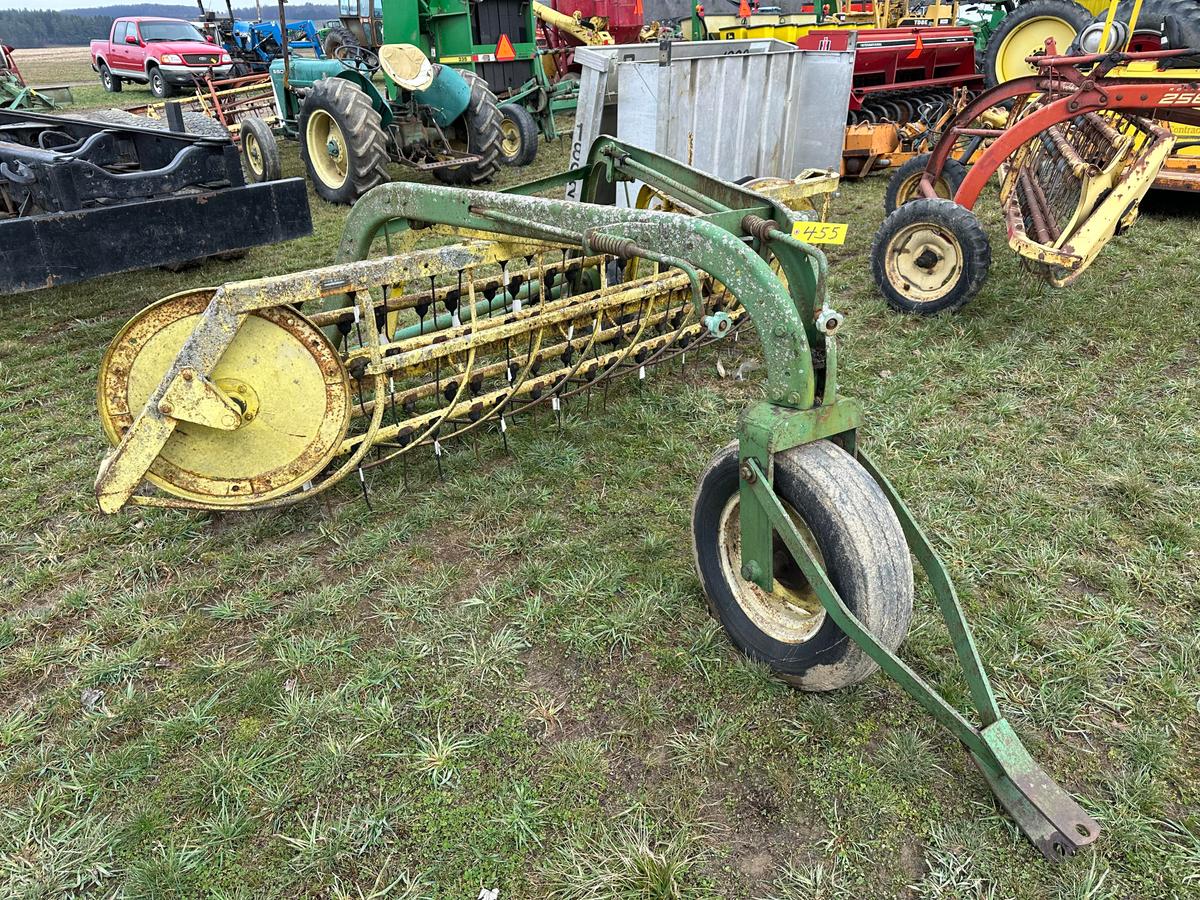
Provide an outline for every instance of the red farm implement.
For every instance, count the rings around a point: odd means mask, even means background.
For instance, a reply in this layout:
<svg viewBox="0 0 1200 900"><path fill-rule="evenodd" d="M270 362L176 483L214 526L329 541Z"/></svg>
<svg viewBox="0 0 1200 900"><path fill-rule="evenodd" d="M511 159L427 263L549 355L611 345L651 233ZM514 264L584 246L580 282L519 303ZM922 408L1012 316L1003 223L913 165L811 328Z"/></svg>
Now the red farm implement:
<svg viewBox="0 0 1200 900"><path fill-rule="evenodd" d="M1110 239L1134 224L1141 199L1154 183L1175 143L1167 124L1200 125L1196 70L1171 67L1196 52L1187 48L1128 52L1123 41L1103 41L1119 48L1106 53L1059 55L1052 39L1047 41L1044 54L1029 57L1038 74L1007 81L979 95L953 119L927 158L921 174L889 189L890 212L876 235L872 251L872 273L887 302L897 310L929 315L961 307L981 289L992 259L989 240L973 210L992 174L1001 174L1000 198L1009 244L1038 275L1058 287L1079 277ZM990 108L1012 103L1005 128L980 127L978 121ZM961 141L983 144L969 169L952 156Z"/></svg>

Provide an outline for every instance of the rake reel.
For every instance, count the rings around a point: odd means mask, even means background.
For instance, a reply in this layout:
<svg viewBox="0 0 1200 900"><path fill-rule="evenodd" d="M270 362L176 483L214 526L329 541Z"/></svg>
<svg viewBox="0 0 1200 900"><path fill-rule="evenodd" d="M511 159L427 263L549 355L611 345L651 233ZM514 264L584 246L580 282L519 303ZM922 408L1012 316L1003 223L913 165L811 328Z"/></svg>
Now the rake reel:
<svg viewBox="0 0 1200 900"><path fill-rule="evenodd" d="M1000 711L947 572L895 490L857 444L861 407L839 393L836 333L843 320L826 302L826 258L790 232L806 216L759 192L726 183L654 154L601 137L585 166L502 194L395 182L369 191L350 212L336 266L170 296L136 316L112 342L100 372L100 413L114 448L102 465L95 485L101 509L114 513L128 503L196 509L270 509L307 499L374 465L423 452L442 460L444 442L481 430L500 436L534 404L551 404L710 345L752 325L761 342L765 399L745 410L736 441L717 454L701 477L693 509L694 557L710 607L737 648L805 690L828 690L859 682L881 667L965 745L1005 809L1048 859L1058 860L1097 838L1099 825L1033 761ZM897 656L912 614L914 556L929 577L975 705L975 725ZM592 202L622 180L647 184L662 209L621 209ZM461 242L413 252L413 238L428 228ZM584 203L533 196L581 180ZM378 238L388 243L389 256L367 258ZM812 185L797 185L798 197L811 199ZM144 480L159 491L138 494Z"/></svg>
<svg viewBox="0 0 1200 900"><path fill-rule="evenodd" d="M872 252L873 275L888 304L898 311L929 315L960 308L981 289L991 262L991 243L973 211L982 189L993 174L1001 174L1000 199L1009 244L1037 275L1058 288L1080 276L1110 240L1134 224L1140 203L1172 151L1175 138L1163 122L1200 123L1195 84L1180 70L1158 68L1173 58L1195 54L1188 48L1059 56L1052 39L1047 40L1045 54L1028 57L1039 74L1007 81L975 98L954 120L925 160L924 174L904 188L875 237ZM951 156L959 141L987 142L968 171ZM973 124L988 110L1012 102L1005 128L979 127ZM945 184L953 185L952 199L945 199Z"/></svg>

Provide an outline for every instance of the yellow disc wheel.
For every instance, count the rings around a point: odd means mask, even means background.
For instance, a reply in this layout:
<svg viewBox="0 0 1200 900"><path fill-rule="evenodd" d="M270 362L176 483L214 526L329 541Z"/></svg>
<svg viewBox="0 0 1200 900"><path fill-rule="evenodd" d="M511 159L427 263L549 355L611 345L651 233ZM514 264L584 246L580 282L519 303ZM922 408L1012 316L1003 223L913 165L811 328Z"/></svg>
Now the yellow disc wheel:
<svg viewBox="0 0 1200 900"><path fill-rule="evenodd" d="M987 84L992 85L1035 74L1037 70L1026 61L1027 57L1044 52L1046 39L1053 37L1058 55L1065 55L1079 31L1091 21L1091 14L1084 8L1071 0L1025 0L1004 18L987 43L983 68Z"/></svg>
<svg viewBox="0 0 1200 900"><path fill-rule="evenodd" d="M254 135L247 133L242 137L247 163L255 182L260 182L264 180L265 166L262 149Z"/></svg>
<svg viewBox="0 0 1200 900"><path fill-rule="evenodd" d="M522 139L518 126L512 119L502 118L500 126L501 132L501 152L507 157L516 157L522 148Z"/></svg>
<svg viewBox="0 0 1200 900"><path fill-rule="evenodd" d="M305 137L314 174L329 188L335 190L344 185L348 176L348 150L345 137L339 125L332 115L324 110L318 109L312 112L307 121Z"/></svg>
<svg viewBox="0 0 1200 900"><path fill-rule="evenodd" d="M180 421L146 476L153 484L176 497L221 507L249 505L278 497L298 488L318 475L335 456L347 431L351 410L350 388L346 371L335 349L317 327L291 308L277 307L248 314L211 375L213 382L240 407L240 423L231 431ZM170 369L215 292L205 289L172 295L142 311L125 326L111 344L101 364L98 391L98 409L108 440L117 444Z"/></svg>

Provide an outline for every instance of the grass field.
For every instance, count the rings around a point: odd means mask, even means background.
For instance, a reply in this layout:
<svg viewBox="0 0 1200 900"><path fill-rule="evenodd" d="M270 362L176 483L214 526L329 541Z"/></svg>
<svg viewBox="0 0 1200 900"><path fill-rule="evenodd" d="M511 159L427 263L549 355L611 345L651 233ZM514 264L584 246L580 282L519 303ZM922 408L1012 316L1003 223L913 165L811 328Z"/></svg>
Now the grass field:
<svg viewBox="0 0 1200 900"><path fill-rule="evenodd" d="M0 883L9 897L471 897L493 887L504 897L837 899L843 897L1147 898L1200 896L1200 521L1200 379L1200 272L1192 265L1197 219L1191 198L1160 200L1070 289L1046 289L1009 254L987 197L995 263L984 292L959 315L928 321L888 313L870 280L867 260L885 182L879 178L842 187L832 217L851 224L849 243L830 252L834 304L845 313L842 390L865 403L865 442L933 536L955 576L1005 710L1045 769L1078 796L1106 829L1092 851L1052 868L1016 832L961 749L884 676L827 696L795 693L735 655L707 614L691 561L688 521L694 481L763 386L717 376L758 353L752 339L611 392L606 409L568 406L561 430L547 413L510 430L511 456L493 439L450 448L444 482L431 459L369 475L372 511L349 480L329 500L279 513L215 516L140 510L106 518L95 510L90 487L106 445L94 411L95 371L108 340L143 305L182 288L330 263L346 211L313 199L314 236L180 274L152 271L3 299L0 358ZM952 699L965 697L944 633L923 588L904 656ZM566 143L543 147L539 172L563 165ZM286 171L300 174L296 149L285 146Z"/></svg>

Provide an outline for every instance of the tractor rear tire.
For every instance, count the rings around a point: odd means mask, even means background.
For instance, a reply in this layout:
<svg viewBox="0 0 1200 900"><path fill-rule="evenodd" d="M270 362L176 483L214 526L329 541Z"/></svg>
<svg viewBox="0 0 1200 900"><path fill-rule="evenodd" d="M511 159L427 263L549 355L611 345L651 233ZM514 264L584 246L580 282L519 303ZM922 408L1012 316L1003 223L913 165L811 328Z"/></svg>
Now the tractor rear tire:
<svg viewBox="0 0 1200 900"><path fill-rule="evenodd" d="M985 51L982 69L987 89L1022 75L1035 75L1033 68L1022 61L1024 57L1042 49L1046 37L1055 36L1058 53L1065 54L1079 32L1093 19L1087 9L1071 0L1026 0L1004 18L989 39Z"/></svg>
<svg viewBox="0 0 1200 900"><path fill-rule="evenodd" d="M322 42L322 49L326 58L333 59L335 51L342 46L360 46L361 42L351 29L342 25L330 27Z"/></svg>
<svg viewBox="0 0 1200 900"><path fill-rule="evenodd" d="M388 181L388 140L381 124L381 118L365 92L346 78L328 77L315 83L304 100L298 121L301 155L310 180L319 196L328 202L348 205L373 188Z"/></svg>
<svg viewBox="0 0 1200 900"><path fill-rule="evenodd" d="M929 316L959 309L979 292L987 276L991 259L990 241L974 213L948 199L919 199L900 206L885 219L876 234L871 251L872 274L888 305L898 312Z"/></svg>
<svg viewBox="0 0 1200 900"><path fill-rule="evenodd" d="M532 163L538 150L540 134L537 125L533 117L524 107L514 102L501 107L501 126L502 138L500 152L500 160L504 165L512 167L522 167Z"/></svg>
<svg viewBox="0 0 1200 900"><path fill-rule="evenodd" d="M240 122L240 138L243 167L248 180L252 183L261 183L279 180L282 176L281 159L277 140L269 125L262 119L256 116L250 116Z"/></svg>
<svg viewBox="0 0 1200 900"><path fill-rule="evenodd" d="M734 441L717 454L701 477L693 506L693 546L696 567L711 611L739 652L768 665L780 679L806 691L827 691L859 683L879 667L828 615L779 537L775 538L774 566L775 590L769 595L741 575L739 511L739 445ZM873 636L894 652L906 637L911 619L914 587L911 557L899 520L879 485L851 454L824 439L780 452L774 458L774 488L845 604Z"/></svg>
<svg viewBox="0 0 1200 900"><path fill-rule="evenodd" d="M922 197L918 190L918 186L927 166L931 154L925 153L913 157L900 166L891 176L886 189L884 203L885 215L890 215L897 207ZM945 162L941 173L934 186L938 196L947 199L953 199L966 174L966 167L959 161L949 156Z"/></svg>
<svg viewBox="0 0 1200 900"><path fill-rule="evenodd" d="M457 166L433 169L435 176L444 183L460 186L472 186L490 181L500 167L501 141L501 112L495 96L485 80L473 72L463 70L459 72L470 87L470 99L467 109L447 130L455 136L451 141L462 145L456 148L481 156L478 161Z"/></svg>

